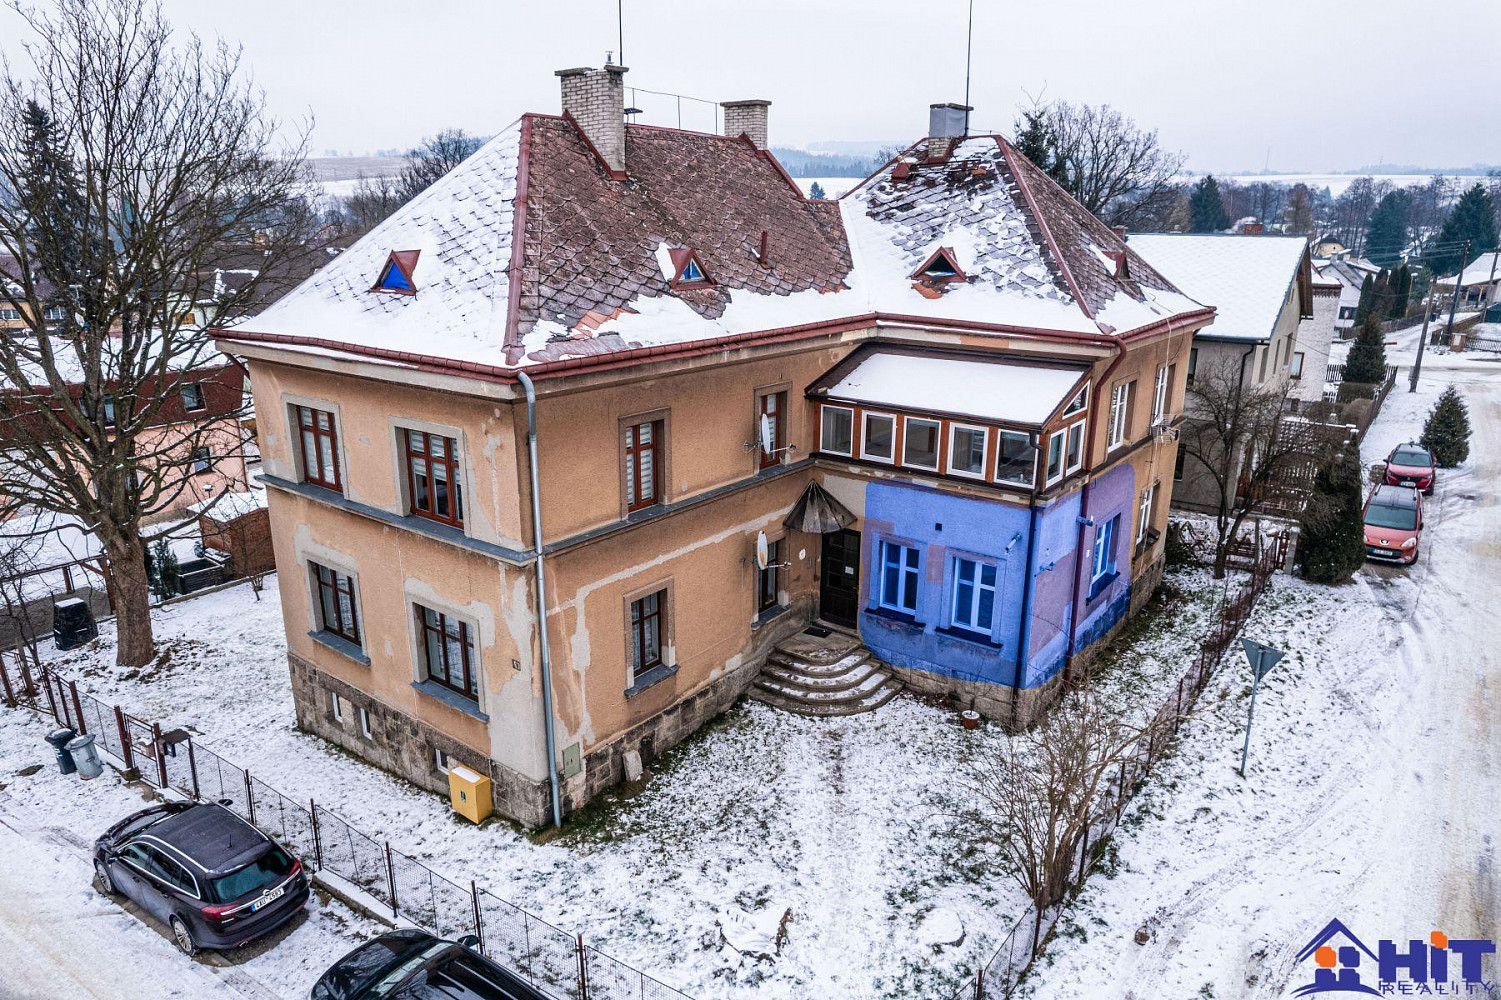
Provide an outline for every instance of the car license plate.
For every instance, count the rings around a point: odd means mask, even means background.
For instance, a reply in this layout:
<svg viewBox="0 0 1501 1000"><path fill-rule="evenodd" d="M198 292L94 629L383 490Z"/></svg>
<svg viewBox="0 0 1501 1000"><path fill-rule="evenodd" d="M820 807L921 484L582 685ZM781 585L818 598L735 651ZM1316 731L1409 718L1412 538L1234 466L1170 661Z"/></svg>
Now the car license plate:
<svg viewBox="0 0 1501 1000"><path fill-rule="evenodd" d="M1400 479L1400 485L1405 486L1416 486L1418 480L1409 478Z"/></svg>
<svg viewBox="0 0 1501 1000"><path fill-rule="evenodd" d="M1378 548L1374 548L1371 550L1374 555L1386 557L1394 557L1397 553L1393 550Z"/></svg>
<svg viewBox="0 0 1501 1000"><path fill-rule="evenodd" d="M283 896L285 892L285 886L281 886L263 895L251 905L251 912L256 912Z"/></svg>

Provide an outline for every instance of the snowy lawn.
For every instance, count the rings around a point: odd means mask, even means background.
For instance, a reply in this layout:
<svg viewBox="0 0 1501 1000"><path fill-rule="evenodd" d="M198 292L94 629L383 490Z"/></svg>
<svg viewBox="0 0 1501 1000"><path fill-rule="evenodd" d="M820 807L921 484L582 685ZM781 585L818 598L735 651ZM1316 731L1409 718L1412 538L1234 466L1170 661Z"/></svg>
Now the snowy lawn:
<svg viewBox="0 0 1501 1000"><path fill-rule="evenodd" d="M960 757L1005 738L997 728L963 732L953 711L904 695L872 714L832 720L803 719L745 701L658 763L656 776L635 796L609 795L573 819L562 834L539 842L498 821L476 828L452 817L442 801L294 729L275 577L258 603L245 585L172 605L158 611L159 657L144 669L119 673L113 668L110 624L91 647L50 660L96 695L145 718L186 727L214 749L295 799L315 799L462 884L470 878L620 959L700 998L745 996L751 988L774 997L948 996L990 954L1025 902L1017 890L967 850L954 818L962 808ZM1096 667L1096 688L1108 699L1145 717L1167 696L1213 615L1221 590L1198 571L1169 576L1170 601L1135 619ZM774 960L741 955L774 935L785 916L786 942Z"/></svg>

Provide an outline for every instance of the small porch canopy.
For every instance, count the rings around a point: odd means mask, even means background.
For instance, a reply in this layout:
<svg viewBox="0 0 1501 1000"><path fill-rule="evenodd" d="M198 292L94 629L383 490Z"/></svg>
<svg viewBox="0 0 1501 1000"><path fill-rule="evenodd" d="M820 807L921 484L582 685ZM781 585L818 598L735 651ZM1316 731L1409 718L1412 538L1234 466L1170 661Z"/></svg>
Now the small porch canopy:
<svg viewBox="0 0 1501 1000"><path fill-rule="evenodd" d="M810 482L792 509L782 522L786 528L811 534L828 534L842 529L855 521L857 517L815 481Z"/></svg>
<svg viewBox="0 0 1501 1000"><path fill-rule="evenodd" d="M989 423L1042 426L1076 393L1086 373L1079 369L969 356L937 356L881 349L863 357L852 367L814 386L814 393L826 399L853 403L868 409L937 413Z"/></svg>

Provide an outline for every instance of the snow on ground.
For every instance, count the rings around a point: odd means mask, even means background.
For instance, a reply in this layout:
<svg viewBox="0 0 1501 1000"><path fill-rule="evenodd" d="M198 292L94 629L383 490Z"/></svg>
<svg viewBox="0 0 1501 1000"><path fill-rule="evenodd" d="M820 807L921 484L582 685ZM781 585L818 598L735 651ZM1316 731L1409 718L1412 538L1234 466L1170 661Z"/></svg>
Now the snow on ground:
<svg viewBox="0 0 1501 1000"><path fill-rule="evenodd" d="M0 711L0 857L0 949L5 955L0 994L6 1000L49 1000L60 997L132 998L136 1000L163 998L280 997L302 999L325 968L353 946L384 928L318 891L301 916L267 939L240 950L187 960L178 953L161 926L124 903L105 899L91 886L93 840L119 818L148 804L157 794L142 783L125 783L112 768L90 783L58 773L42 737L48 729L27 711Z"/></svg>
<svg viewBox="0 0 1501 1000"><path fill-rule="evenodd" d="M117 675L110 663L112 624L104 623L101 642L52 661L89 691L140 716L190 728L204 743L295 799L313 798L461 883L471 878L598 948L698 997L804 997L947 996L985 959L1025 904L1017 892L951 835L959 802L959 756L1004 738L996 728L965 733L953 712L905 695L874 713L834 720L801 719L757 703L744 703L658 764L658 773L638 795L608 797L548 843L536 843L499 821L477 829L452 817L444 802L295 730L275 578L258 604L243 586L164 606L156 619L161 653L149 667ZM1196 573L1169 578L1181 602L1133 621L1120 645L1105 655L1097 690L1146 714L1165 697L1211 618L1218 592ZM724 935L749 951L789 912L786 944L775 960L744 956L723 942ZM124 809L101 809L100 827ZM25 737L39 744L41 734L31 722Z"/></svg>
<svg viewBox="0 0 1501 1000"><path fill-rule="evenodd" d="M1297 953L1315 932L1336 916L1363 938L1425 939L1433 929L1464 938L1496 938L1501 931L1501 885L1495 878L1495 848L1501 837L1501 755L1493 693L1501 682L1491 606L1501 562L1501 511L1495 504L1501 465L1501 374L1426 369L1418 394L1395 389L1361 449L1366 462L1380 460L1393 444L1418 436L1422 419L1443 386L1454 381L1468 397L1476 433L1469 465L1441 473L1418 566L1408 570L1369 566L1349 585L1329 589L1278 576L1244 633L1290 653L1266 679L1258 696L1248 778L1236 774L1250 693L1249 672L1237 655L1227 662L1204 695L1175 752L1164 762L1117 835L1110 860L1082 891L1026 992L1038 998L1281 997L1311 978L1311 966L1295 963ZM1145 945L1133 941L1139 927L1149 935Z"/></svg>

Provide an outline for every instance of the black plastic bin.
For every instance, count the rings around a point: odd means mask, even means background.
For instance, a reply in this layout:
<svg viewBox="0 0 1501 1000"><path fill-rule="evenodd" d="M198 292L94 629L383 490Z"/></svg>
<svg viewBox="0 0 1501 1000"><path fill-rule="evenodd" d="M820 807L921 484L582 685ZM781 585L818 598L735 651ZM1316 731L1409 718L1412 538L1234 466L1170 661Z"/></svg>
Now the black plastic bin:
<svg viewBox="0 0 1501 1000"><path fill-rule="evenodd" d="M66 745L78 735L74 730L67 728L61 728L50 733L44 738L53 747L60 772L65 775L76 773L76 764Z"/></svg>
<svg viewBox="0 0 1501 1000"><path fill-rule="evenodd" d="M97 637L97 626L90 607L84 599L75 597L56 602L53 608L53 627L54 641L58 650L65 651L80 647Z"/></svg>

